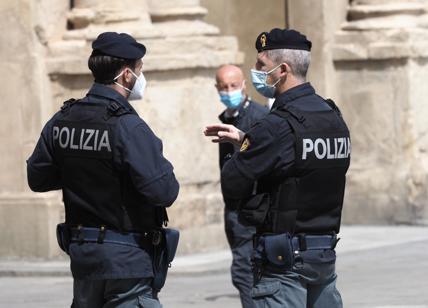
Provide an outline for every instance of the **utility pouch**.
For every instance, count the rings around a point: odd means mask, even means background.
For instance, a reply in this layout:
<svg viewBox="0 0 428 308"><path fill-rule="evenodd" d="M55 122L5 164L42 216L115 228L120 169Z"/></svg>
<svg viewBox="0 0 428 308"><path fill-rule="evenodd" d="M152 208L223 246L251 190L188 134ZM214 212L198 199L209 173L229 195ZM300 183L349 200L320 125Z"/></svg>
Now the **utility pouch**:
<svg viewBox="0 0 428 308"><path fill-rule="evenodd" d="M294 254L292 245L292 241L291 237L289 233L285 233L281 234L268 235L264 236L264 245L265 255L269 265L278 268L287 270L292 268L294 264Z"/></svg>
<svg viewBox="0 0 428 308"><path fill-rule="evenodd" d="M178 245L179 237L179 231L175 229L167 228L163 228L161 234L162 232L162 239L158 245L154 246L153 265L153 269L154 275L152 283L152 287L155 292L159 292L165 284L166 279L168 270L175 256Z"/></svg>
<svg viewBox="0 0 428 308"><path fill-rule="evenodd" d="M269 209L270 203L270 195L267 193L263 193L255 195L245 203L241 207L239 211L239 218L245 222L251 225L255 226L259 226L263 224L266 218Z"/></svg>
<svg viewBox="0 0 428 308"><path fill-rule="evenodd" d="M71 232L69 227L64 223L61 223L57 225L56 230L56 235L58 244L61 249L68 254L69 254L69 248L71 237Z"/></svg>

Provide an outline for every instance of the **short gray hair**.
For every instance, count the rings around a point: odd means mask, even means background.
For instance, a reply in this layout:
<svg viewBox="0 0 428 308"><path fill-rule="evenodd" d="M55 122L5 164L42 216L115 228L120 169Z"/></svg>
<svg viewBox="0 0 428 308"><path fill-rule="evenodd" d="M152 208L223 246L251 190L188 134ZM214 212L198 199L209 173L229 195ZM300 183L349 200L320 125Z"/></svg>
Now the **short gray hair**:
<svg viewBox="0 0 428 308"><path fill-rule="evenodd" d="M309 67L311 56L310 52L305 50L283 49L275 49L273 50L267 50L267 56L277 65L283 63L287 63L291 67L292 73L295 77L304 81L306 80L306 75Z"/></svg>

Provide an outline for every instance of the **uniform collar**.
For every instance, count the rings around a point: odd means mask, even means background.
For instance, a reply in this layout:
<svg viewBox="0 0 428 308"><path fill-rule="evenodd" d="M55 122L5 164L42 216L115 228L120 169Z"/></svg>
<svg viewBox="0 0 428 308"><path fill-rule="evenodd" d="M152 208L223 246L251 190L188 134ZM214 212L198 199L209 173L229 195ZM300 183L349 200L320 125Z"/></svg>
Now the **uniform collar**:
<svg viewBox="0 0 428 308"><path fill-rule="evenodd" d="M113 100L118 103L123 107L128 110L135 111L126 98L121 95L120 93L113 89L105 85L97 83L94 83L91 88L87 94L87 96L97 96L109 99L109 100Z"/></svg>
<svg viewBox="0 0 428 308"><path fill-rule="evenodd" d="M276 98L274 103L272 106L272 110L277 109L283 106L284 106L300 97L305 96L311 95L315 94L315 90L309 82L306 82L290 89L282 93L277 97Z"/></svg>

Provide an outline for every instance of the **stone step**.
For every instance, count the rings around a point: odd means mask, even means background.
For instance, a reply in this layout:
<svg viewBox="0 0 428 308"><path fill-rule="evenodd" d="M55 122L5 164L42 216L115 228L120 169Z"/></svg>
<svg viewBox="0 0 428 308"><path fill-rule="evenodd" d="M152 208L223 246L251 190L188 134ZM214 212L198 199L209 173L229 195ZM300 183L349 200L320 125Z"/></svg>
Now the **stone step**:
<svg viewBox="0 0 428 308"><path fill-rule="evenodd" d="M389 16L397 14L416 15L420 15L425 13L427 8L421 3L403 2L401 3L392 3L373 5L354 5L349 8L348 12L348 16L350 20L355 20L378 17Z"/></svg>

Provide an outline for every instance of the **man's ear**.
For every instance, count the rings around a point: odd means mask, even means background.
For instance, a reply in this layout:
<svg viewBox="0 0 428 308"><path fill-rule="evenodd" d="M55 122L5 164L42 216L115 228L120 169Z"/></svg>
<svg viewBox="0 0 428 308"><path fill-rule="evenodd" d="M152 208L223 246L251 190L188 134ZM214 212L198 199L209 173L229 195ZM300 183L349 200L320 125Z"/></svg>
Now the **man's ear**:
<svg viewBox="0 0 428 308"><path fill-rule="evenodd" d="M124 81L129 84L130 83L132 82L134 76L133 75L128 67L126 67L125 69L124 67L124 72L123 77Z"/></svg>
<svg viewBox="0 0 428 308"><path fill-rule="evenodd" d="M284 63L281 64L280 68L281 72L281 76L285 73L292 73L291 68L288 64L284 62Z"/></svg>

